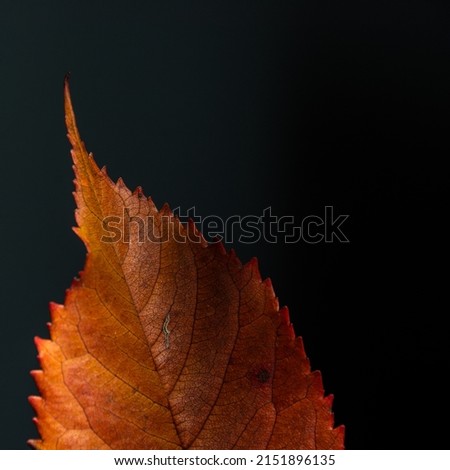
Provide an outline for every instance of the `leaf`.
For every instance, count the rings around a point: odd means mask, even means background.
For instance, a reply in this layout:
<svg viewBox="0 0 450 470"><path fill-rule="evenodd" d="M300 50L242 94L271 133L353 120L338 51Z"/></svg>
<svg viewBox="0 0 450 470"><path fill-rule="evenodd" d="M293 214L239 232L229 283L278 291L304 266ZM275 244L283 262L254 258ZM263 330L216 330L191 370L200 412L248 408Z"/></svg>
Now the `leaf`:
<svg viewBox="0 0 450 470"><path fill-rule="evenodd" d="M64 305L51 304L50 340L36 339L42 370L31 372L42 396L29 397L37 415L35 421L42 439L29 441L33 447L40 449L322 449L343 448L343 426L333 429L332 396L324 397L320 372L312 372L300 338L296 338L286 308L280 309L269 279L261 281L256 259L242 265L233 251L226 252L221 243L207 244L192 223L183 226L166 205L158 211L150 198L145 197L139 187L132 193L120 179L114 184L104 169L100 170L82 142L77 129L67 79L65 85L65 113L75 172L76 232L86 245L87 257L84 270L67 291ZM121 219L130 217L129 241L105 242L105 217ZM167 241L138 240L140 225L137 218L153 222L151 234Z"/></svg>

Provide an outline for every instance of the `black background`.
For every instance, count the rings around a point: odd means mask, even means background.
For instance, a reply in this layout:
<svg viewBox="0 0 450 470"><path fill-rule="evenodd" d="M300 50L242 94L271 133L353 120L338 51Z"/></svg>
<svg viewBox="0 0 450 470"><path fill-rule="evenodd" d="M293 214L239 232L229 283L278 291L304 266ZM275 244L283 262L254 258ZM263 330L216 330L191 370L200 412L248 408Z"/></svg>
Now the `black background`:
<svg viewBox="0 0 450 470"><path fill-rule="evenodd" d="M259 214L270 205L275 215L322 215L326 204L351 217L343 226L350 244L233 244L242 260L258 256L263 277L270 276L282 304L288 304L297 334L302 335L313 368L322 370L326 392L335 394L335 423L346 425L347 448L448 448L448 436L436 427L448 425L450 414L447 402L449 362L446 295L448 265L445 259L448 173L443 166L449 155L450 65L449 13L447 2L419 1L127 1L2 1L0 7L0 107L2 311L0 337L0 446L5 449L26 448L26 439L37 436L26 396L37 392L28 372L37 366L33 335L47 337L48 301L63 301L65 290L84 263L84 248L73 232L72 169L63 121L62 82L65 72L72 71L72 92L82 136L100 165L106 164L113 179L122 176L131 189L140 184L159 206L164 202L187 209L194 205L199 215Z"/></svg>

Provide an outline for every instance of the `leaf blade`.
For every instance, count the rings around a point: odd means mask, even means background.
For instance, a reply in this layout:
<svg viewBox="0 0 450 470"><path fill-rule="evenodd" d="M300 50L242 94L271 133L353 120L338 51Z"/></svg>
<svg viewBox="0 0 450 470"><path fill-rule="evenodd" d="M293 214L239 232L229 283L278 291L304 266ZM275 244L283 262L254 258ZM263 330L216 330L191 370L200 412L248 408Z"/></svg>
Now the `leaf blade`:
<svg viewBox="0 0 450 470"><path fill-rule="evenodd" d="M115 184L87 152L78 132L67 79L65 85L65 103L66 123L74 161L77 232L87 247L86 264L79 281L74 282L68 292L63 306L52 305L51 341L37 341L43 373L33 373L43 398L32 399L42 440L31 442L37 448L93 448L102 447L123 449L230 448L342 448L343 427L333 429L330 397L324 398L320 372L312 373L300 339L296 339L286 307L280 310L270 282L261 280L256 260L242 265L232 250L228 254L220 243L207 245L193 224L182 225L166 205L159 211L139 188L132 193L120 179ZM121 240L105 243L105 219L122 223ZM150 238L141 236L143 227Z"/></svg>

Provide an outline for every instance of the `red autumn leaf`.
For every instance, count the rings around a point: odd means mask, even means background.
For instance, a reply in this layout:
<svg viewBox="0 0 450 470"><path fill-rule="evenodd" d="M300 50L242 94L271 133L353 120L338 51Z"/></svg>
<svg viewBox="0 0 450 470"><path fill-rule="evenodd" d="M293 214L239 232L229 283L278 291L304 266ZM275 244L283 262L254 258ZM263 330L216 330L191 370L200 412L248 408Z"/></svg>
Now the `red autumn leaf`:
<svg viewBox="0 0 450 470"><path fill-rule="evenodd" d="M261 280L256 260L242 265L232 250L227 253L221 243L207 244L193 224L182 225L166 205L158 211L150 198L146 198L139 187L132 193L120 179L114 184L104 169L100 170L80 139L72 107L67 79L65 85L66 122L74 160L77 233L86 245L87 257L84 270L67 292L64 305L51 304L50 340L36 339L42 370L31 372L42 395L29 398L37 414L35 420L42 439L29 441L37 449L327 449L343 447L343 426L333 429L332 396L325 397L319 371L312 372L300 338L296 338L286 308L280 309L269 279ZM118 241L105 239L105 220L112 222L128 217L129 231ZM140 240L142 224L145 220L153 238Z"/></svg>

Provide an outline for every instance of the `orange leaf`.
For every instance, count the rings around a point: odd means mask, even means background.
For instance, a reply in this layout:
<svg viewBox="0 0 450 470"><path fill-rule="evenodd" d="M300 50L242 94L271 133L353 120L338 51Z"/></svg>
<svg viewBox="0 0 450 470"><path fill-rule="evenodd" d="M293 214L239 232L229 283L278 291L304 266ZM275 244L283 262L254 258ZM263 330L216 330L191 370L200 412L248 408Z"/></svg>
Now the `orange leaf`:
<svg viewBox="0 0 450 470"><path fill-rule="evenodd" d="M87 152L77 130L67 80L65 84L66 123L74 161L77 232L88 251L84 271L67 292L64 305L51 304L51 340L36 339L42 371L32 371L42 397L30 397L41 439L29 441L32 446L42 449L327 449L343 447L343 426L333 429L332 396L324 397L320 372L312 372L300 338L296 338L286 308L280 309L269 279L261 280L256 260L242 265L232 250L227 253L221 243L207 244L192 223L183 226L166 205L158 211L150 198L145 197L140 188L132 193L120 178L115 184ZM120 221L128 217L129 231L118 241L105 240L105 220ZM140 238L144 222L151 237Z"/></svg>

